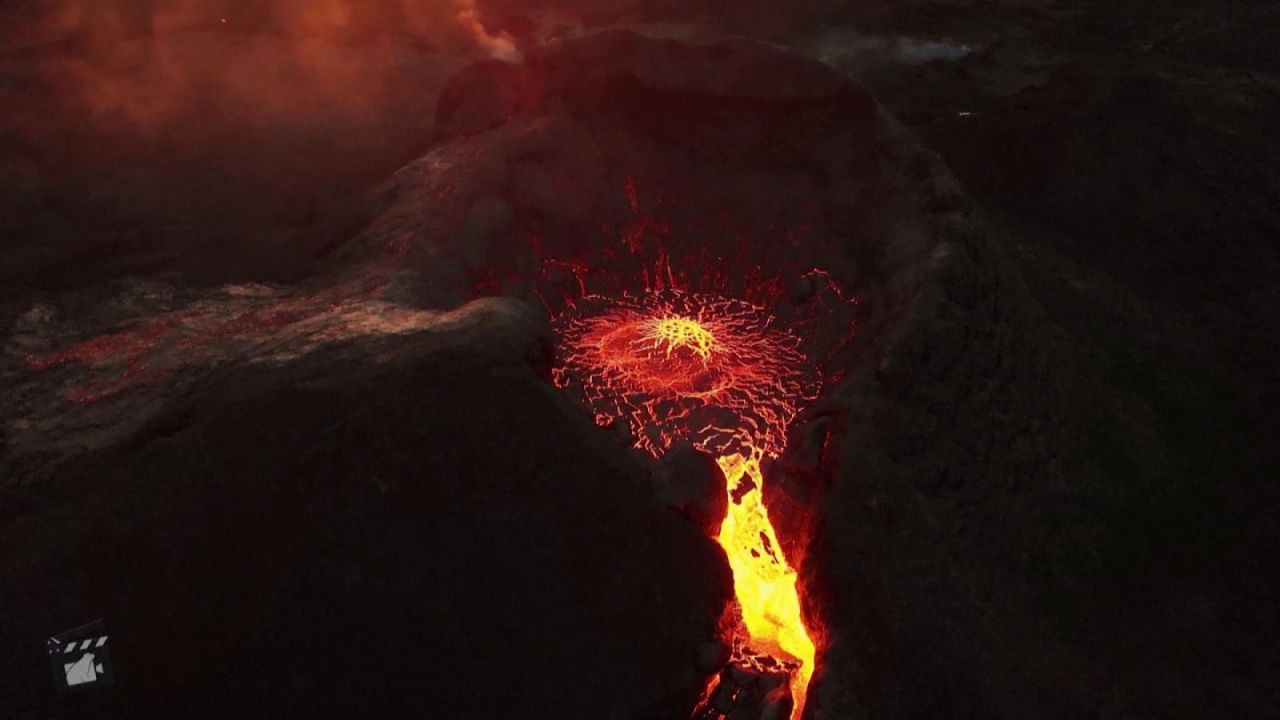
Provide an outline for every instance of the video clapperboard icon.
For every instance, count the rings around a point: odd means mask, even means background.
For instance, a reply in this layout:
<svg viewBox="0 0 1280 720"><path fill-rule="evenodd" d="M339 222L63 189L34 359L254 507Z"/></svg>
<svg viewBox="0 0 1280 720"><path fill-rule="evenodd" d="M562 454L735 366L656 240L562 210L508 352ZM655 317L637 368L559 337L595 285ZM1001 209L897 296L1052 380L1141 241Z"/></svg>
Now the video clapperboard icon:
<svg viewBox="0 0 1280 720"><path fill-rule="evenodd" d="M56 688L61 693L75 692L112 685L114 681L114 671L104 622L99 620L49 638L46 645Z"/></svg>

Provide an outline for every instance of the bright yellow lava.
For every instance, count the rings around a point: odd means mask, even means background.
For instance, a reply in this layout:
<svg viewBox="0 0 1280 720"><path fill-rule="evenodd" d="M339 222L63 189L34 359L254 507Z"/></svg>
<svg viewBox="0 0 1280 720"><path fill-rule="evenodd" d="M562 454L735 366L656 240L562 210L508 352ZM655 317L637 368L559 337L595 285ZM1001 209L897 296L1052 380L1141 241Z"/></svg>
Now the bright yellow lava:
<svg viewBox="0 0 1280 720"><path fill-rule="evenodd" d="M759 458L733 454L718 458L718 462L727 480L729 507L717 541L726 552L733 573L736 595L740 605L744 623L756 650L774 654L783 654L800 661L801 665L792 675L790 684L794 704L792 718L798 718L803 709L815 658L815 647L803 624L797 588L797 572L788 565L782 553L762 499L763 478ZM734 492L745 480L754 485L735 503Z"/></svg>
<svg viewBox="0 0 1280 720"><path fill-rule="evenodd" d="M656 348L664 347L668 358L674 350L684 347L693 351L704 361L708 360L715 345L715 339L712 333L696 320L687 317L675 316L667 316L655 320L650 335Z"/></svg>
<svg viewBox="0 0 1280 720"><path fill-rule="evenodd" d="M588 403L602 427L623 416L636 437L637 446L659 459L676 441L687 440L715 456L726 478L729 506L717 540L727 554L742 620L732 639L746 665L767 656L782 661L790 675L793 720L802 714L815 660L815 647L804 625L797 588L797 574L784 557L763 501L761 459L784 448L787 428L802 403L815 396L817 381L794 336L771 326L766 311L741 301L676 293L606 306L587 316L571 316L561 332L569 354L555 381L561 388L580 381Z"/></svg>

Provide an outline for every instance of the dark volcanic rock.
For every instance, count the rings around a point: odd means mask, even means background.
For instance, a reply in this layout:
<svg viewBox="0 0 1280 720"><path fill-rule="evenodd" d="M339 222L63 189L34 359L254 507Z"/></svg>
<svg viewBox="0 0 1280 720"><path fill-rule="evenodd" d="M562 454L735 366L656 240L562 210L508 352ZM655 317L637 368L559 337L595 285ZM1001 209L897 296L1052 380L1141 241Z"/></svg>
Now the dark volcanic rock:
<svg viewBox="0 0 1280 720"><path fill-rule="evenodd" d="M1009 262L995 263L989 246L964 251L976 259L979 305L931 300L909 355L886 353L879 401L865 395L849 405L869 409L862 441L827 466L844 502L831 510L831 538L854 536L830 561L846 567L843 607L864 613L864 632L842 652L872 718L975 714L990 717L1261 717L1280 713L1277 587L1275 526L1280 332L1275 309L1280 232L1276 84L1276 5L1263 3L1080 3L1071 7L930 0L911 4L861 4L847 27L882 38L933 38L973 49L963 61L907 65L881 54L882 68L848 68L943 158L988 214ZM930 342L940 315L966 342L951 368L927 366L945 342ZM1023 290L1011 283L1010 261L1051 323L1028 313Z"/></svg>
<svg viewBox="0 0 1280 720"><path fill-rule="evenodd" d="M444 717L676 717L694 701L695 654L710 638L731 589L723 555L694 525L654 504L645 469L577 412L527 365L527 348L542 343L536 314L506 300L471 303L427 330L331 345L290 363L245 367L181 401L127 440L83 455L64 465L60 478L28 494L10 487L0 505L0 639L0 689L5 717L397 717L422 712ZM116 689L69 699L53 695L42 651L42 638L98 616L108 624L119 669Z"/></svg>
<svg viewBox="0 0 1280 720"><path fill-rule="evenodd" d="M787 527L785 535L804 537L802 579L816 624L825 631L825 654L812 690L819 717L1075 717L1090 706L1096 678L1079 649L1037 612L1044 585L1038 576L1069 540L1061 531L1072 498L1062 457L1074 451L1065 391L1074 370L1067 352L994 244L975 228L938 248L918 287L901 295L905 303L879 312L861 338L865 360L844 385L826 398L814 421L794 429L794 443L779 465L801 469L775 484L769 505L784 508L797 502L817 509L805 528Z"/></svg>
<svg viewBox="0 0 1280 720"><path fill-rule="evenodd" d="M941 227L954 221L958 190L933 167L937 158L919 146L859 86L814 60L762 43L742 39L688 42L618 31L549 43L534 61L520 67L488 62L469 68L450 84L436 111L437 144L423 158L403 168L385 188L386 208L368 228L330 257L335 269L386 262L386 249L394 247L398 271L419 273L431 289L412 290L414 282L401 282L394 297L430 307L449 307L479 294L502 293L557 308L561 297L585 291L609 295L643 290L642 275L667 265L684 288L769 302L772 281L795 292L793 315L828 286L802 275L819 267L852 293L900 274L911 275L926 262ZM847 333L839 326L814 334L838 345ZM504 222L478 222L497 206L512 211Z"/></svg>
<svg viewBox="0 0 1280 720"><path fill-rule="evenodd" d="M652 475L655 493L661 503L678 510L700 527L708 537L717 537L727 508L726 478L713 457L699 451L688 443L680 443L663 455Z"/></svg>

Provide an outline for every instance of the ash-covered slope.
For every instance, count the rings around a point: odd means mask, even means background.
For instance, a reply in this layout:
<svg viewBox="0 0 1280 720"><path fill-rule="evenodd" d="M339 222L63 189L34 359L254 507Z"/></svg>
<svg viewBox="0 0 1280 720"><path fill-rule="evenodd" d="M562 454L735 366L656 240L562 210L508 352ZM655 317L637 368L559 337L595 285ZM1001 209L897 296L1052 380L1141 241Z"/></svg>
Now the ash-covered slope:
<svg viewBox="0 0 1280 720"><path fill-rule="evenodd" d="M74 457L48 482L5 492L0 529L0 639L0 689L6 717L398 717L419 712L452 717L675 717L696 698L695 655L710 640L730 589L724 557L696 526L654 502L645 470L608 436L598 433L537 375L545 370L549 343L535 312L510 301L484 300L438 317L415 332L337 343L280 367L248 366L167 402L168 410L121 442ZM107 620L118 668L116 688L71 699L52 694L41 638L98 616Z"/></svg>
<svg viewBox="0 0 1280 720"><path fill-rule="evenodd" d="M776 465L771 508L810 507L815 515L790 531L801 542L802 575L816 623L825 629L826 652L814 692L822 718L994 717L1076 717L1105 705L1118 682L1106 677L1110 658L1097 656L1054 623L1046 609L1077 604L1088 591L1059 569L1064 559L1088 555L1092 531L1081 520L1073 475L1080 449L1079 407L1069 391L1078 378L1073 354L1039 310L997 246L974 225L939 246L919 287L902 295L905 304L872 312L867 324L884 330L864 333L848 380L831 391L794 430L788 450Z"/></svg>

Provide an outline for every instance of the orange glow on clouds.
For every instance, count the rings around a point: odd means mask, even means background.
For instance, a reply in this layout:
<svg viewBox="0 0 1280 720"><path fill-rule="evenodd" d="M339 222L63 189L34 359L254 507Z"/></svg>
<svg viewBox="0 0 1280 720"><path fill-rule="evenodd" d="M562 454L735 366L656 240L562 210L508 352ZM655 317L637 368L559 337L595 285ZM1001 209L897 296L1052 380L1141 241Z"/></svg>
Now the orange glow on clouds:
<svg viewBox="0 0 1280 720"><path fill-rule="evenodd" d="M456 17L457 22L472 35L477 44L487 52L492 58L516 62L522 59L522 54L516 47L511 37L506 33L495 35L489 33L481 22L473 0L455 0L458 6Z"/></svg>

